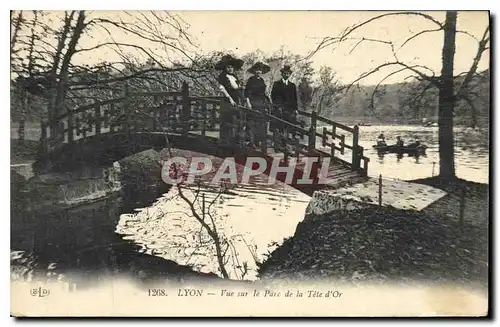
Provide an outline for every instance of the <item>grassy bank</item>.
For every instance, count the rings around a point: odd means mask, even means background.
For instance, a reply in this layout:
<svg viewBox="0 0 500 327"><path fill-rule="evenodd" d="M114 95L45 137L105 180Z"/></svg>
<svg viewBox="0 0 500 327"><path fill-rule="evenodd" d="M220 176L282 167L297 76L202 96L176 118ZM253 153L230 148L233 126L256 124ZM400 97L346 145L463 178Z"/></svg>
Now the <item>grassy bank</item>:
<svg viewBox="0 0 500 327"><path fill-rule="evenodd" d="M429 206L423 210L430 215L439 216L444 219L459 222L460 218L460 207L463 206L463 219L465 223L477 226L482 226L486 228L489 220L489 184L476 183L461 179L456 179L452 181L444 181L436 177L414 180L413 182L432 186L443 190L449 194Z"/></svg>
<svg viewBox="0 0 500 327"><path fill-rule="evenodd" d="M418 181L424 184L433 185L452 193L422 212L400 210L386 207L339 212L322 215L308 215L297 228L295 235L285 241L283 245L274 251L260 268L260 274L262 279L283 278L287 279L322 278L348 281L365 280L372 282L421 281L437 283L446 281L487 285L488 259L488 241L487 210L477 210L480 206L488 208L487 185L458 180L452 183L442 183L436 178ZM447 211L457 205L457 196L464 186L471 195L467 195L466 219L462 227L458 222L457 210Z"/></svg>

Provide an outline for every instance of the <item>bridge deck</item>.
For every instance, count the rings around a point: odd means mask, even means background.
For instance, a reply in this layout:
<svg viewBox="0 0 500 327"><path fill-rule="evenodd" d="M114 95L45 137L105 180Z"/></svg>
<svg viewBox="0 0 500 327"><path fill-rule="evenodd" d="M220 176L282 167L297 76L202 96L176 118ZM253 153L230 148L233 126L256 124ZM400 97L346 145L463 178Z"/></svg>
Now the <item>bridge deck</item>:
<svg viewBox="0 0 500 327"><path fill-rule="evenodd" d="M101 99L70 111L42 124L41 149L41 160L45 166L57 169L67 162L100 162L113 155L120 155L150 147L158 148L167 145L162 135L169 134L182 149L190 150L218 156L225 156L237 155L243 158L251 155L264 157L268 160L277 157L285 159L296 157L299 161L295 168L299 170L305 168L305 163L299 159L304 156L331 159L327 177L333 181L327 187L338 187L342 185L354 183L366 179L369 159L363 155L364 148L358 144L359 128L341 124L313 112L298 110L296 122L290 122L266 112L257 111L240 105L231 106L221 97L199 97L190 94L188 84L184 83L181 92L128 92L127 88L124 97L113 99ZM269 146L258 151L247 149L235 139L244 139L246 121L257 115L265 119L269 126L281 126L282 131L269 131L266 137ZM288 145L277 150L282 142ZM292 135L300 136L300 140L296 140Z"/></svg>
<svg viewBox="0 0 500 327"><path fill-rule="evenodd" d="M358 171L354 171L349 167L341 163L332 160L330 162L326 176L327 183L322 186L331 189L335 189L346 186L362 182L366 180L367 178L362 172ZM268 156L282 160L284 160L284 154L281 152L275 152L273 148L268 148ZM302 156L299 156L296 161L295 167L297 170L304 171L306 163L302 160L301 161Z"/></svg>

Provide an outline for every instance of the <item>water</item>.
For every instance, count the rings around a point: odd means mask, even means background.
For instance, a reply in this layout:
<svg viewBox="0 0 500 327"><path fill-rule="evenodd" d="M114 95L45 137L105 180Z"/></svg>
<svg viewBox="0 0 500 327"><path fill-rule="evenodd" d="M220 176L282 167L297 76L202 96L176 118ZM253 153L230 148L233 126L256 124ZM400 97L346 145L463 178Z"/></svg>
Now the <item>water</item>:
<svg viewBox="0 0 500 327"><path fill-rule="evenodd" d="M309 197L284 184L273 187L254 184L252 185L242 185L230 190L230 194L220 194L219 190L213 191L202 188L195 202L196 194L190 190L181 191L195 205L197 214L202 215L203 195L205 199L205 220L211 227L213 219L218 235L222 240L222 248L225 253L226 267L229 277L233 279L257 279L257 262L262 262L265 258L265 254L270 252L285 238L294 234L296 226L304 218L305 210L309 201ZM183 265L190 265L196 270L204 273L217 272L219 267L213 240L191 212L187 202L180 198L177 190L174 188L151 207L141 209L137 214L122 215L117 228L118 233L125 235L124 239L129 239L142 246L144 253L156 255Z"/></svg>
<svg viewBox="0 0 500 327"><path fill-rule="evenodd" d="M94 280L118 270L136 278L154 269L161 274L165 270L184 273L188 270L221 275L213 241L193 215L186 202L179 198L175 188L161 195L141 194L145 200L134 203L129 200L117 199L52 214L38 213L28 217L16 216L12 217L12 255L16 258L17 278L35 278L28 273L31 267L38 266L44 274L52 274L52 269L67 277L71 271L77 271ZM201 215L205 196L205 221L217 230L224 253L225 267L231 279L257 280L257 262L262 262L270 252L286 238L292 236L298 223L302 220L310 198L287 185L262 185L258 181L250 185L239 185L225 194L219 194L216 190L200 189L198 195L189 190L182 192L194 203L195 211ZM360 143L365 149L365 155L370 157L369 175L403 179L407 180L433 176L439 172L438 139L437 128L426 128L411 126L360 126ZM484 135L466 129L456 129L456 164L458 176L471 181L488 183L488 158L489 154ZM389 154L379 158L371 145L382 130L388 143L392 144L398 134L406 140L417 135L428 147L426 156L397 158L396 154Z"/></svg>
<svg viewBox="0 0 500 327"><path fill-rule="evenodd" d="M428 177L439 174L438 127L423 128L419 126L361 126L360 131L360 145L364 147L366 156L370 158L369 171L369 176L377 176L381 174L385 177L409 180ZM455 135L455 155L456 173L459 178L481 183L488 183L489 165L489 153L487 145L487 136L465 128L458 127L454 129ZM379 158L376 151L372 146L381 132L385 134L387 144L395 144L396 136L401 136L407 145L410 139L418 136L423 144L428 146L426 156L410 157L405 154L403 158L398 159L397 154L388 154Z"/></svg>

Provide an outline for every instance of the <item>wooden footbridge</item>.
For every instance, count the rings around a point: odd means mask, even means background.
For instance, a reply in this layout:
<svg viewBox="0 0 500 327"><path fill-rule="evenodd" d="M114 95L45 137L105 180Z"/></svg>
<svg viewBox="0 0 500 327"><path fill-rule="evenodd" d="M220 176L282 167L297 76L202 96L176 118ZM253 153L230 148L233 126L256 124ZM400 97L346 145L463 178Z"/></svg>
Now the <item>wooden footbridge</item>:
<svg viewBox="0 0 500 327"><path fill-rule="evenodd" d="M293 157L298 159L296 171L302 170L300 156L311 156L321 158L330 157L329 178L335 179L335 186L355 183L366 179L369 159L363 155L363 148L358 143L359 131L358 126L350 127L320 116L313 112L299 111L299 118L304 124L300 126L282 120L270 114L258 113L267 117L268 122L280 123L285 127L282 132L268 130L265 143L258 149L249 149L243 145L245 121L248 114L255 113L251 109L240 106L232 106L221 97L198 97L190 94L189 86L184 82L181 92L153 92L133 93L125 91L123 97L101 101L97 101L68 112L48 122L42 123L41 151L40 162L47 170L67 169L68 166L98 164L149 148L162 148L168 145L172 147L199 152L220 157L233 156L242 160L247 156L260 156L270 160L275 157L279 157L286 161Z"/></svg>

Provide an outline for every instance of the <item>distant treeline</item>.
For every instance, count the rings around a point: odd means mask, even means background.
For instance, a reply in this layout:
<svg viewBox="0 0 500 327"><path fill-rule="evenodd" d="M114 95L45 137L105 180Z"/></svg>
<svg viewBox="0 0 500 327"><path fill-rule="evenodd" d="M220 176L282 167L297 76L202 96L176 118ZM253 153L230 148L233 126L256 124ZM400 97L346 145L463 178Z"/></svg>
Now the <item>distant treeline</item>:
<svg viewBox="0 0 500 327"><path fill-rule="evenodd" d="M323 107L321 111L322 115L342 121L373 123L391 123L420 124L424 118L428 121L437 122L438 110L438 91L427 82L412 81L403 83L380 85L376 91L376 86L353 86L347 91L340 91L336 94L328 94L324 96L323 103L330 102L329 106ZM490 74L487 70L477 74L471 83L467 98L458 100L455 107L455 124L471 126L487 126L489 122L490 100ZM456 80L457 87L462 82L463 78L459 76ZM318 101L314 98L312 103ZM337 99L332 102L332 98Z"/></svg>
<svg viewBox="0 0 500 327"><path fill-rule="evenodd" d="M250 76L245 70L257 61L266 61L271 67L271 72L263 76L268 86L272 85L272 81L280 78L279 69L285 64L290 64L294 69L293 79L298 86L300 108L309 111L314 110L324 116L346 123L367 123L376 124L383 123L414 124L421 123L424 117L429 121L437 121L437 90L424 82L415 81L393 84L367 86L355 85L348 87L339 83L332 68L324 66L318 72L313 68L311 62L298 55L282 50L270 55L258 51L250 53L242 57L245 61L245 65L240 73L240 79L245 80ZM202 96L217 95L219 91L213 66L224 53L216 52L195 59L191 65L174 64L170 67L158 68L152 60L141 64L130 63L119 71L112 69L105 63L70 69L68 85L63 111L73 109L79 106L88 104L95 100L103 100L122 96L126 85L130 92L138 91L179 90L183 82L189 82L192 94ZM31 80L29 76L21 76L11 81L11 120L17 122L20 118L21 108L26 108L26 120L36 122L47 118L47 100L51 93L43 90L43 79ZM476 75L470 86L467 98L458 100L455 111L455 123L473 126L486 126L489 121L490 74L488 69ZM26 91L26 87L32 84L43 91L37 93ZM462 77L457 77L457 86L461 83ZM26 102L28 96L30 101Z"/></svg>

